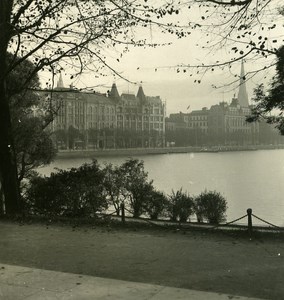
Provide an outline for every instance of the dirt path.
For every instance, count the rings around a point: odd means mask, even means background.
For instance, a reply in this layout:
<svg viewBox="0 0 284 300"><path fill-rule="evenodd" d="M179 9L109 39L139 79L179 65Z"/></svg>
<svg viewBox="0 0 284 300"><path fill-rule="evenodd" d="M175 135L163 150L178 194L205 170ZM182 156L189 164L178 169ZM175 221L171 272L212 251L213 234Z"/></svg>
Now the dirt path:
<svg viewBox="0 0 284 300"><path fill-rule="evenodd" d="M107 229L102 227L73 229L67 226L62 226L26 225L22 226L5 222L0 222L0 263L12 264L31 267L111 278L149 283L207 291L218 292L269 299L284 299L284 241L269 239L255 239L251 241L247 238L240 238L219 234L188 232L184 234L180 232L148 230Z"/></svg>

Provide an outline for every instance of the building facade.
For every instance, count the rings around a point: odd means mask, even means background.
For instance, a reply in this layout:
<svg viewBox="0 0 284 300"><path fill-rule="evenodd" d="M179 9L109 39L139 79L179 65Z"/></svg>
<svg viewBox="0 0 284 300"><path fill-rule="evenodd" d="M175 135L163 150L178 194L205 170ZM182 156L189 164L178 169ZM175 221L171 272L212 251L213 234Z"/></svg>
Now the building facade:
<svg viewBox="0 0 284 300"><path fill-rule="evenodd" d="M106 94L84 92L80 92L71 88L64 88L62 78L60 78L57 87L52 93L52 100L55 107L59 107L55 118L50 127L54 133L54 140L60 149L87 148L111 148L146 147L163 147L165 144L165 104L159 96L151 97L145 95L142 86L139 87L137 95L126 93L120 95L115 84L113 84L111 90ZM51 97L50 93L46 91L46 97Z"/></svg>
<svg viewBox="0 0 284 300"><path fill-rule="evenodd" d="M176 114L170 115L170 117L166 119L166 132L167 142L172 144L173 140L177 146L196 146L231 145L253 145L259 143L259 123L250 123L246 122L246 118L250 113L250 107L241 107L238 103L235 97L230 104L224 102L211 106L209 109L204 107L200 110L195 110L189 113L179 113L179 120L177 119ZM179 126L183 120L183 127Z"/></svg>
<svg viewBox="0 0 284 300"><path fill-rule="evenodd" d="M211 106L209 109L205 107L200 110L195 110L189 113L172 114L169 118L166 119L166 130L167 142L172 144L173 137L177 146L200 146L223 145L254 145L259 143L260 129L259 123L250 123L246 122L246 118L250 113L252 107L249 104L247 90L246 92L244 65L242 61L238 97L233 98L230 103L224 102ZM184 128L179 127L182 121ZM174 135L174 129L176 133ZM183 135L183 141L181 138Z"/></svg>
<svg viewBox="0 0 284 300"><path fill-rule="evenodd" d="M259 123L255 122L253 123L249 123L245 120L250 114L251 108L248 106L241 106L239 103L237 98L233 98L230 104L222 102L217 105L215 105L210 108L208 122L209 126L208 131L212 144L233 145L254 145L259 143Z"/></svg>

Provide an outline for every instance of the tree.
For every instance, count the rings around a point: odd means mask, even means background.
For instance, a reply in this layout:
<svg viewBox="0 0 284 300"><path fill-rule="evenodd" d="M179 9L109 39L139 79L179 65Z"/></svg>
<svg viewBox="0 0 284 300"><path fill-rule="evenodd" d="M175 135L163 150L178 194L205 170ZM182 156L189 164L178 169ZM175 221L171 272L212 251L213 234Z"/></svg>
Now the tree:
<svg viewBox="0 0 284 300"><path fill-rule="evenodd" d="M213 53L220 51L226 47L226 56L221 57L221 60L217 60L210 65L204 62L198 66L201 68L213 68L217 66L223 67L227 65L230 67L234 62L238 62L245 58L247 60L258 60L264 57L263 64L259 70L265 70L271 66L267 62L267 58L272 55L273 59L282 40L276 37L279 33L277 31L278 27L282 27L283 15L284 10L281 2L276 0L265 0L261 1L253 0L242 0L238 1L224 0L193 0L188 2L190 3L190 10L194 10L197 4L200 7L199 22L194 24L193 29L200 28L205 34L205 42L201 47L209 49ZM255 69L251 74L247 74L247 79L255 73L259 69Z"/></svg>
<svg viewBox="0 0 284 300"><path fill-rule="evenodd" d="M263 85L258 86L255 91L256 108L252 111L252 115L246 120L250 122L262 119L271 124L275 124L282 135L284 133L282 116L283 108L283 96L281 91L283 84L282 78L280 73L283 68L283 40L281 37L283 26L284 7L282 1L272 0L193 0L185 3L193 12L197 5L199 6L200 14L192 25L193 30L200 29L204 34L204 41L200 46L212 54L214 60L208 61L203 60L201 64L191 65L185 63L179 66L178 70L182 70L186 71L190 68L196 68L201 79L205 73L214 71L218 67L224 70L226 67L232 75L234 64L238 64L244 59L247 63L251 62L252 69L242 78L239 78L238 74L234 74L235 79L233 79L229 82L222 83L219 87L238 84L240 79L242 81L247 81L261 72L263 73L262 80L270 77L269 71L273 72L273 67L276 66L276 74L273 78L268 91L268 95L265 95ZM275 113L275 109L280 110L279 114ZM199 83L202 81L197 79L194 81ZM268 116L271 112L274 116ZM180 11L184 8L180 6Z"/></svg>
<svg viewBox="0 0 284 300"><path fill-rule="evenodd" d="M59 129L54 132L53 133L55 137L56 147L58 147L58 146L62 149L67 149L67 144L68 136L65 130L63 129Z"/></svg>
<svg viewBox="0 0 284 300"><path fill-rule="evenodd" d="M23 117L20 122L13 126L13 132L15 143L15 149L17 161L18 173L18 178L19 184L25 178L29 178L33 171L35 169L50 163L54 159L56 152L52 141L48 132L44 130L41 118L31 117Z"/></svg>
<svg viewBox="0 0 284 300"><path fill-rule="evenodd" d="M15 156L15 160L17 173L16 182L17 188L15 193L19 194L20 192L19 186L23 179L29 177L33 169L48 163L55 157L55 150L46 128L49 124L51 120L51 116L48 114L44 114L35 116L33 109L40 104L40 96L31 89L39 88L39 79L36 74L29 79L29 84L25 87L22 85L26 78L30 77L30 73L34 70L34 65L28 59L11 71L7 77L6 84L6 94L8 99L8 103L11 115L11 134L13 135L14 143L13 155ZM19 59L8 52L7 57L8 63L13 60L17 61ZM6 200L5 205L6 210L9 211L9 204ZM3 204L3 198L1 192L1 207ZM17 204L20 205L20 197ZM42 107L44 107L44 103L42 103Z"/></svg>
<svg viewBox="0 0 284 300"><path fill-rule="evenodd" d="M197 197L196 198L194 204L195 208L195 212L197 216L198 221L203 221L203 219L206 219L209 223L214 224L218 224L221 222L226 220L227 201L226 200L221 194L215 191L206 191L202 193Z"/></svg>
<svg viewBox="0 0 284 300"><path fill-rule="evenodd" d="M11 112L11 118L12 132L14 139L15 151L18 174L18 179L19 183L25 178L29 177L32 170L46 164L49 164L55 156L55 151L47 128L53 117L45 108L39 96L33 89L40 87L38 76L35 74L31 79L25 88L21 86L25 78L29 77L34 67L32 63L27 59L25 62L14 69L7 78L7 93L9 100L9 105ZM37 107L41 107L46 111L43 113L37 113L34 111ZM10 53L8 57L9 62L14 58Z"/></svg>
<svg viewBox="0 0 284 300"><path fill-rule="evenodd" d="M103 171L104 171L104 187L111 204L114 206L117 216L119 216L120 212L121 203L125 201L124 182L123 174L121 171L120 167L114 166L111 164L107 164L109 165L106 165Z"/></svg>
<svg viewBox="0 0 284 300"><path fill-rule="evenodd" d="M17 176L16 156L11 121L11 115L6 87L7 77L17 67L29 59L34 63L34 68L21 84L22 89L27 87L31 79L40 71L49 71L53 75L47 85L53 89L54 75L65 70L73 78L82 73L83 70L93 71L98 76L104 76L107 69L114 73L119 77L123 76L112 67L107 55L109 50L116 46L120 48L120 53L127 51L130 45L143 46L156 46L156 44L148 44L145 38L140 39L135 36L136 28L141 28L158 26L163 30L170 27L177 33L182 29L169 24L164 24L155 18L166 14L167 10L158 6L150 6L147 1L137 0L131 1L125 0L119 1L107 0L55 0L45 1L23 0L0 0L0 7L0 102L0 177L4 195L7 214L21 212L19 190ZM7 61L8 50L14 55L11 61Z"/></svg>
<svg viewBox="0 0 284 300"><path fill-rule="evenodd" d="M283 117L284 105L284 46L281 46L277 52L276 75L272 79L270 87L266 93L263 84L258 85L254 92L254 100L256 104L252 111L251 115L246 119L250 122L257 121L265 119L269 124L275 124L277 129L279 130L282 135L284 135L284 119ZM274 115L270 115L272 111Z"/></svg>
<svg viewBox="0 0 284 300"><path fill-rule="evenodd" d="M148 173L144 169L144 162L137 159L130 159L123 163L120 167L120 171L124 179L124 186L126 191L125 196L131 209L133 213L133 217L138 218L145 210L145 205L153 190L153 181L148 181Z"/></svg>

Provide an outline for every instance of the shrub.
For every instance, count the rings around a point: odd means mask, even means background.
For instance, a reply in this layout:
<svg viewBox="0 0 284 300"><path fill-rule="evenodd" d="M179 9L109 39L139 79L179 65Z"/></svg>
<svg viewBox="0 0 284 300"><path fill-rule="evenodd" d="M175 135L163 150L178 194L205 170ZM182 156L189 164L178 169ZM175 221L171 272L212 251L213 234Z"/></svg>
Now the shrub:
<svg viewBox="0 0 284 300"><path fill-rule="evenodd" d="M129 159L119 167L119 171L123 179L123 183L124 189L123 193L126 200L126 202L129 206L133 214L133 217L137 218L138 217L145 212L145 205L149 196L153 190L153 186L152 181L148 181L148 174L144 168L144 162L136 159Z"/></svg>
<svg viewBox="0 0 284 300"><path fill-rule="evenodd" d="M103 170L104 174L104 179L103 184L106 194L108 201L114 208L116 212L116 213L118 217L120 213L121 205L125 200L124 185L124 177L119 167L115 166L111 164L107 164Z"/></svg>
<svg viewBox="0 0 284 300"><path fill-rule="evenodd" d="M227 201L226 200L221 194L215 191L203 191L195 200L195 212L197 216L198 221L203 221L203 217L206 220L211 224L218 224L226 220Z"/></svg>
<svg viewBox="0 0 284 300"><path fill-rule="evenodd" d="M194 210L194 205L193 198L191 197L181 189L176 192L172 191L172 194L169 196L168 201L167 208L168 214L171 220L174 221L186 222Z"/></svg>
<svg viewBox="0 0 284 300"><path fill-rule="evenodd" d="M42 177L38 176L31 179L30 186L27 191L26 198L32 213L38 213L46 215L82 217L89 216L107 208L107 203L104 191L103 182L103 177L104 175L96 161L91 164L85 164L78 168L73 168L70 170L60 170L56 173L52 173L49 177Z"/></svg>
<svg viewBox="0 0 284 300"><path fill-rule="evenodd" d="M161 216L164 211L166 208L167 202L167 198L162 192L155 190L154 190L148 195L146 204L145 205L145 210L152 220L157 220L159 216Z"/></svg>

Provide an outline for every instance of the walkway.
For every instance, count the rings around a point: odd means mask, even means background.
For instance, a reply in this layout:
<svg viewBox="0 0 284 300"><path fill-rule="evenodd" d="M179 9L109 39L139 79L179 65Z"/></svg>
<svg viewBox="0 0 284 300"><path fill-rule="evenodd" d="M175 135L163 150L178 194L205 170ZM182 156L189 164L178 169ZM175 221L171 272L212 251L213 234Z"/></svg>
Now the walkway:
<svg viewBox="0 0 284 300"><path fill-rule="evenodd" d="M157 285L94 277L90 276L51 271L50 271L4 264L0 264L0 300L44 300L61 299L92 300L97 299L150 300L172 300L176 299L205 300L226 300L230 299L247 300L255 300L258 298L253 298L241 297L224 294L199 291L184 289L168 287Z"/></svg>

